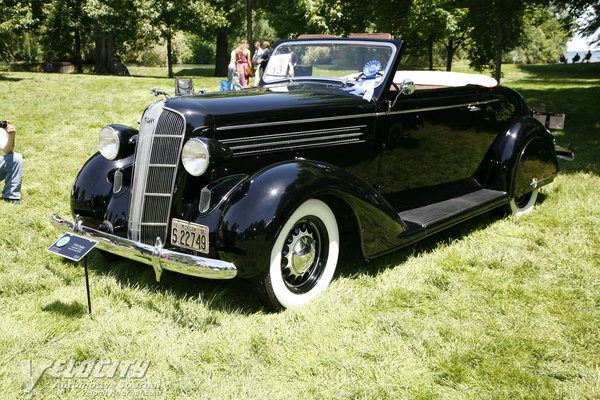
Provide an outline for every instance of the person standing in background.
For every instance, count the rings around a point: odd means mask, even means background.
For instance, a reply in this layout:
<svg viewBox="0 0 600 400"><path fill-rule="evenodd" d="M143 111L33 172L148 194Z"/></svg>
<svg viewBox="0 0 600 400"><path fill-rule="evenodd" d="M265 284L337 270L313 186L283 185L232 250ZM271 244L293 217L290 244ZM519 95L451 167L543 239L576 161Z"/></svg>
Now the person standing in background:
<svg viewBox="0 0 600 400"><path fill-rule="evenodd" d="M230 54L230 62L228 66L228 81L231 82L233 81L235 70L236 72L236 51L238 46L239 47L241 43L242 42L239 42L237 47L233 49Z"/></svg>
<svg viewBox="0 0 600 400"><path fill-rule="evenodd" d="M236 49L236 69L238 73L241 84L243 88L248 88L248 77L246 74L246 67L251 65L251 57L249 48L248 41L244 39Z"/></svg>
<svg viewBox="0 0 600 400"><path fill-rule="evenodd" d="M21 186L22 178L23 158L21 154L14 152L15 142L16 130L10 121L0 121L0 148L5 154L0 156L0 181L5 179L5 184L2 193L2 200L16 204L21 204Z"/></svg>
<svg viewBox="0 0 600 400"><path fill-rule="evenodd" d="M263 44L263 50L262 57L260 61L261 74L265 72L264 71L271 55L270 44L268 41L264 41Z"/></svg>
<svg viewBox="0 0 600 400"><path fill-rule="evenodd" d="M262 56L264 52L263 48L262 50L259 40L254 43L255 51L252 57L252 64L255 70L254 84L256 87L260 81L260 71Z"/></svg>

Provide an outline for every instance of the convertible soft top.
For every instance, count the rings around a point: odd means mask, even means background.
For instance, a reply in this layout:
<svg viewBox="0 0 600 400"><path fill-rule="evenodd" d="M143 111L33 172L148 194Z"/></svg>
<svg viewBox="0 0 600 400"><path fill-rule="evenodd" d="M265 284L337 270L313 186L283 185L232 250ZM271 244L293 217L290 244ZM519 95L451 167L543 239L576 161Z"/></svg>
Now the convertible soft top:
<svg viewBox="0 0 600 400"><path fill-rule="evenodd" d="M395 72L394 82L399 83L406 79L413 81L416 86L435 87L456 87L470 85L475 85L485 87L494 87L498 85L498 82L493 78L484 75L441 71L417 71L404 70Z"/></svg>

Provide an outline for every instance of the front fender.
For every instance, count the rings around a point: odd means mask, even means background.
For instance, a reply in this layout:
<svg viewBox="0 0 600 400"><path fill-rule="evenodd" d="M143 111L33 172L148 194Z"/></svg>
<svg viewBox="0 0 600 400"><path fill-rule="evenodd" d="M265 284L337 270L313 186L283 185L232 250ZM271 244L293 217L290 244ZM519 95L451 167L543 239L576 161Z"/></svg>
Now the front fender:
<svg viewBox="0 0 600 400"><path fill-rule="evenodd" d="M220 257L233 263L239 268L238 277L253 277L268 265L272 248L281 228L296 208L309 198L318 198L326 202L332 209L338 219L343 215L336 205L342 200L358 230L364 255L368 257L382 252L396 245L397 237L404 231L397 214L378 192L357 177L339 168L323 163L303 160L278 164L262 170L246 180L232 196L224 208L219 226Z"/></svg>
<svg viewBox="0 0 600 400"><path fill-rule="evenodd" d="M112 190L113 186L112 179L114 172L119 168L132 163L133 155L124 159L109 161L98 152L91 157L81 169L78 174L73 185L71 193L71 207L73 215L79 215L84 220L86 225L91 226L97 226L104 220L107 209L112 197Z"/></svg>

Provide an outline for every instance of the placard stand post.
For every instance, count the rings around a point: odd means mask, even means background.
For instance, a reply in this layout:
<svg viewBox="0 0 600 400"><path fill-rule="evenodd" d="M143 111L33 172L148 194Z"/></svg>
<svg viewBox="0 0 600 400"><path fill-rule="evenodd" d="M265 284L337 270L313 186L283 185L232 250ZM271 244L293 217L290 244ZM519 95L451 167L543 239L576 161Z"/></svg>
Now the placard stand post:
<svg viewBox="0 0 600 400"><path fill-rule="evenodd" d="M99 243L97 241L86 238L70 233L66 233L47 249L47 251L76 262L83 264L85 275L85 280L88 310L90 317L92 313L91 306L91 300L89 280L88 265L87 260L85 256Z"/></svg>
<svg viewBox="0 0 600 400"><path fill-rule="evenodd" d="M85 275L86 293L87 295L88 313L91 317L92 314L91 303L90 286L89 284L88 269L88 265L87 258L85 257L84 256L82 261L84 267Z"/></svg>

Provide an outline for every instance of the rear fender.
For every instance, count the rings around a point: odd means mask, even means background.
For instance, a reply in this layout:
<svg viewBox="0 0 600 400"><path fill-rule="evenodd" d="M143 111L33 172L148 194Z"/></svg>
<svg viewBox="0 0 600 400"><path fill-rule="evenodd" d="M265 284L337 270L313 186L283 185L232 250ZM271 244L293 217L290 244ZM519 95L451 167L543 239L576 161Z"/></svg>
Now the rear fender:
<svg viewBox="0 0 600 400"><path fill-rule="evenodd" d="M323 200L333 209L339 226L344 214L337 205L340 199L351 212L352 223L358 230L363 252L366 257L381 252L379 249L397 246L395 238L403 232L403 228L396 214L383 197L370 186L355 176L341 169L327 164L309 161L297 161L277 164L260 171L245 181L222 208L222 217L218 228L220 255L221 259L234 263L238 268L238 277L254 277L267 266L275 240L281 228L297 207L309 198L317 198Z"/></svg>
<svg viewBox="0 0 600 400"><path fill-rule="evenodd" d="M558 173L558 163L552 135L546 130L540 122L528 116L517 119L510 128L492 149L490 157L492 164L484 186L492 189L506 191L510 198L518 197L551 182Z"/></svg>
<svg viewBox="0 0 600 400"><path fill-rule="evenodd" d="M511 133L508 137L504 147L502 164L507 172L508 192L510 198L519 197L553 181L557 174L559 168L552 136L538 120L528 116L523 119L511 129Z"/></svg>

